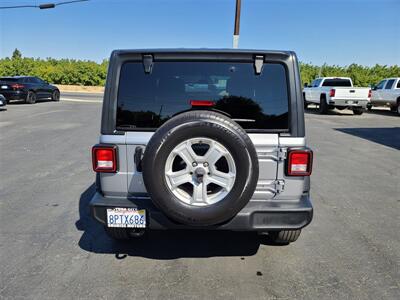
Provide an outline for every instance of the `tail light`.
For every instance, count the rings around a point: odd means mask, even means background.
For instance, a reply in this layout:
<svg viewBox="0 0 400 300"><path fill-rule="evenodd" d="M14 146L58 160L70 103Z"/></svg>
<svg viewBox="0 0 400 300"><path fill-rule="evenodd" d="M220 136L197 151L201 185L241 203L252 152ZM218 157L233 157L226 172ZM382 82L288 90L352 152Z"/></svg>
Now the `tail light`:
<svg viewBox="0 0 400 300"><path fill-rule="evenodd" d="M113 173L117 171L117 146L113 145L97 145L92 148L92 156L93 170L96 172L104 172Z"/></svg>
<svg viewBox="0 0 400 300"><path fill-rule="evenodd" d="M329 92L329 96L331 97L335 97L335 89L331 89Z"/></svg>
<svg viewBox="0 0 400 300"><path fill-rule="evenodd" d="M11 86L14 90L23 89L24 87L24 85L20 84L12 84Z"/></svg>
<svg viewBox="0 0 400 300"><path fill-rule="evenodd" d="M289 150L288 154L287 169L286 175L291 176L310 176L312 171L313 153L312 151L307 149L308 150Z"/></svg>
<svg viewBox="0 0 400 300"><path fill-rule="evenodd" d="M213 106L215 105L214 101L208 100L190 100L190 105L195 107L200 107L198 106L202 107L200 106L207 107Z"/></svg>
<svg viewBox="0 0 400 300"><path fill-rule="evenodd" d="M371 88L370 90L369 88L368 97L369 98L371 98L372 94Z"/></svg>

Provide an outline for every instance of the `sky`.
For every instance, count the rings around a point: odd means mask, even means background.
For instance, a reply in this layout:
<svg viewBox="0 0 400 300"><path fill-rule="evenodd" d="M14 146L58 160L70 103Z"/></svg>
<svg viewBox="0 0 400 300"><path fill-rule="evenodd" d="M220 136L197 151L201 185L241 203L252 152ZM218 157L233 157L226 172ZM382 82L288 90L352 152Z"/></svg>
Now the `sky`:
<svg viewBox="0 0 400 300"><path fill-rule="evenodd" d="M0 10L0 57L10 56L16 47L27 57L43 58L47 57L85 59L99 62L108 57L113 49L157 48L231 48L235 10L235 0L91 0L87 2L59 6L54 9L42 10L32 8ZM239 48L250 49L294 50L301 61L318 65L325 63L344 66L353 63L370 66L375 64L390 65L400 65L400 0L242 0ZM0 6L60 2L60 0L0 0Z"/></svg>

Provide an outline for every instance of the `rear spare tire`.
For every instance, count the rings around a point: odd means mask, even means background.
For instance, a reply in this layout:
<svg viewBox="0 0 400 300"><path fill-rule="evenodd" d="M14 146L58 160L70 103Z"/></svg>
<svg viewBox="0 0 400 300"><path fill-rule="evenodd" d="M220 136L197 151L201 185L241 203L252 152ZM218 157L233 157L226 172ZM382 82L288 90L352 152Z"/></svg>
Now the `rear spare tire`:
<svg viewBox="0 0 400 300"><path fill-rule="evenodd" d="M206 226L218 224L228 220L233 217L247 204L254 192L258 179L258 161L255 148L246 132L235 122L229 118L216 112L199 110L183 113L174 117L159 128L150 140L145 150L143 161L143 177L146 188L154 204L169 217L181 223L194 226Z"/></svg>

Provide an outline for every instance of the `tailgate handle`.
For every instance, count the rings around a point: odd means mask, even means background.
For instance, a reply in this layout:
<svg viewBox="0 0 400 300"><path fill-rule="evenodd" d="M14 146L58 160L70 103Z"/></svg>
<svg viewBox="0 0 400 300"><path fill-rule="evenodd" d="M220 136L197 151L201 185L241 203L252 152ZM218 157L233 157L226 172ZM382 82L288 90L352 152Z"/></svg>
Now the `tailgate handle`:
<svg viewBox="0 0 400 300"><path fill-rule="evenodd" d="M352 93L355 93L355 90L351 90L348 92Z"/></svg>
<svg viewBox="0 0 400 300"><path fill-rule="evenodd" d="M136 147L135 150L134 158L134 162L136 166L136 171L138 172L142 172L142 166L143 148L141 147Z"/></svg>

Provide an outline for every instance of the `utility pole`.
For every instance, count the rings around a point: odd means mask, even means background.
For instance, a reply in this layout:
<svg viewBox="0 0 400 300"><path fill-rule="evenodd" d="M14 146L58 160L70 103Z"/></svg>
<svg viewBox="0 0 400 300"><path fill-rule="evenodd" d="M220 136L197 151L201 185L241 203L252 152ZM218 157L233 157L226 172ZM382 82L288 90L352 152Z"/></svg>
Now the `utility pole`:
<svg viewBox="0 0 400 300"><path fill-rule="evenodd" d="M233 42L233 47L234 49L238 48L239 40L240 21L241 5L241 0L236 0L236 4L235 21L234 27Z"/></svg>
<svg viewBox="0 0 400 300"><path fill-rule="evenodd" d="M71 4L79 2L86 2L91 0L68 0L70 1L66 1L55 3L46 3L38 5L25 5L7 6L0 6L0 9L7 9L26 8L31 8L48 9L52 9L56 7L57 6L68 4Z"/></svg>

